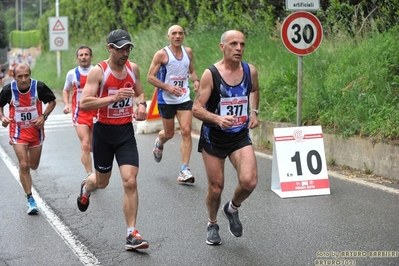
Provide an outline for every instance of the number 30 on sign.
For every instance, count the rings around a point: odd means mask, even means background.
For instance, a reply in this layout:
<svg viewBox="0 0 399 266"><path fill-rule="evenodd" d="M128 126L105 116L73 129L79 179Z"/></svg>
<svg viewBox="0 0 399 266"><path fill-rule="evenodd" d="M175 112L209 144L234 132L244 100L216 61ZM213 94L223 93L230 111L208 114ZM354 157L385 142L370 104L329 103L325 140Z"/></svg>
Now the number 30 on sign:
<svg viewBox="0 0 399 266"><path fill-rule="evenodd" d="M307 127L274 128L274 135L273 161L272 170L272 180L271 189L282 198L321 195L330 194L330 189L327 171L322 131L321 126L311 126Z"/></svg>

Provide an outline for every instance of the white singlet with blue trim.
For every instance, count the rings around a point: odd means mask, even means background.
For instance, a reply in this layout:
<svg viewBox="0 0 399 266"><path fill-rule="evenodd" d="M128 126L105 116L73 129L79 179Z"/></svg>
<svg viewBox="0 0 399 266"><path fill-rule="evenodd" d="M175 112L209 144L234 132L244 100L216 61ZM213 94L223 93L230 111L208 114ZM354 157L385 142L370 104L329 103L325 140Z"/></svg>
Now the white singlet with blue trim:
<svg viewBox="0 0 399 266"><path fill-rule="evenodd" d="M185 102L190 101L190 90L188 78L189 76L189 72L190 60L191 60L183 46L181 46L182 52L182 59L177 59L173 52L172 52L168 46L165 46L164 49L166 52L168 57L168 61L166 65L161 65L156 77L161 81L169 85L174 86L181 86L183 95L179 97L159 88L158 89L158 104L180 104Z"/></svg>

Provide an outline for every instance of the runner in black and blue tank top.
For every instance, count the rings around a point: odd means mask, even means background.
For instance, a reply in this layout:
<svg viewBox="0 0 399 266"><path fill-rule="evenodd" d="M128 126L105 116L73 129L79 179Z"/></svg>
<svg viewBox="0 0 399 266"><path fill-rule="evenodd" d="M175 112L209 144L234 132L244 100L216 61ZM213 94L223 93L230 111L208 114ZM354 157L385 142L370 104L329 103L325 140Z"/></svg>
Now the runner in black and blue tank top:
<svg viewBox="0 0 399 266"><path fill-rule="evenodd" d="M242 61L245 48L245 35L237 30L231 30L223 33L219 47L223 54L223 59L213 65L204 71L200 83L200 87L193 105L193 115L203 121L199 141L198 150L202 155L207 175L208 185L206 200L206 205L208 212L208 222L206 244L211 245L218 245L222 243L219 233L219 226L217 222L217 215L224 186L224 173L225 161L227 156L237 172L238 182L232 199L223 205L222 212L229 222L229 230L232 235L239 237L243 234L243 228L239 218L237 209L249 196L256 187L258 178L256 158L248 130L258 126L258 118L257 120L259 98L258 74L255 67Z"/></svg>

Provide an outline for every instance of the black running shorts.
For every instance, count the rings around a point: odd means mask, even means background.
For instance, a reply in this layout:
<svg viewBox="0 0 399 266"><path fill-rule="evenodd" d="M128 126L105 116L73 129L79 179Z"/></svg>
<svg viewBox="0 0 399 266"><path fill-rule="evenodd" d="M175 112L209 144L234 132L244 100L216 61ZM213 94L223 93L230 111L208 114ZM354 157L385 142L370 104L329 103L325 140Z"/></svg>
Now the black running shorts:
<svg viewBox="0 0 399 266"><path fill-rule="evenodd" d="M225 158L235 151L252 144L249 134L249 130L244 130L240 132L236 133L225 133L213 128L206 134L202 131L199 141L198 148L198 152L202 152L203 149L209 154L221 158Z"/></svg>
<svg viewBox="0 0 399 266"><path fill-rule="evenodd" d="M111 125L98 122L94 124L93 133L93 156L94 166L96 170L102 173L106 173L112 170L113 161L115 156L118 166L125 165L131 165L139 167L139 159L136 139L134 133L133 124L131 123L120 125Z"/></svg>
<svg viewBox="0 0 399 266"><path fill-rule="evenodd" d="M187 110L191 111L192 109L193 102L191 100L180 104L158 104L158 109L161 117L165 119L170 119L174 118L178 110L183 110L181 111Z"/></svg>

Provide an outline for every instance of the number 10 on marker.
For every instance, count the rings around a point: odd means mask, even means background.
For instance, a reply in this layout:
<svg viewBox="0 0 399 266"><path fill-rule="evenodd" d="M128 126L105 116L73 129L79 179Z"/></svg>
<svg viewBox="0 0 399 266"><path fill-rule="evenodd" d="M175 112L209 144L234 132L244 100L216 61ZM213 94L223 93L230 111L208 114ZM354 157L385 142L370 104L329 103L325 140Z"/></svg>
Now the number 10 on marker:
<svg viewBox="0 0 399 266"><path fill-rule="evenodd" d="M272 179L272 190L281 197L294 197L330 194L329 184L325 157L323 139L323 134L320 126L312 126L308 127L274 128L274 143L273 156Z"/></svg>

